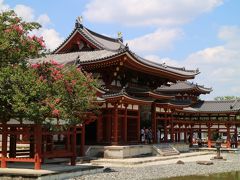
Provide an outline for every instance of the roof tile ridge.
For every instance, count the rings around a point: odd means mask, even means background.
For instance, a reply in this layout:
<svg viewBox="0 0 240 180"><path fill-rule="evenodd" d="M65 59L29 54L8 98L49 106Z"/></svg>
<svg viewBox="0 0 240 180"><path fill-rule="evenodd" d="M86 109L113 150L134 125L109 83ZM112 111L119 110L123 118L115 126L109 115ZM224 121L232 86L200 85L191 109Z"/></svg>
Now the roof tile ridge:
<svg viewBox="0 0 240 180"><path fill-rule="evenodd" d="M198 69L194 70L186 70L184 66L183 68L178 67L170 66L164 63L158 63L147 59L142 57L139 55L138 55L134 52L130 50L129 51L130 53L139 58L143 60L159 66L161 66L161 67L166 69L167 68L178 70L184 71L186 72L190 72L198 74L199 72L199 70Z"/></svg>
<svg viewBox="0 0 240 180"><path fill-rule="evenodd" d="M233 104L230 105L230 109L234 109L233 108L240 100L240 99L235 99L235 102L234 100Z"/></svg>
<svg viewBox="0 0 240 180"><path fill-rule="evenodd" d="M85 37L91 41L93 43L98 46L100 47L98 48L101 48L105 50L114 51L114 52L117 51L124 49L123 47L122 49L120 45L119 49L116 50L110 49L106 47L92 36L92 34L88 31L92 31L87 28L84 27L84 26L81 28L79 29L84 29L86 32L85 32L81 30L81 34L82 32L84 36ZM124 46L124 44L122 43L120 44ZM88 34L86 34L87 31Z"/></svg>
<svg viewBox="0 0 240 180"><path fill-rule="evenodd" d="M103 48L105 48L103 44L99 42L93 37L91 36L91 32L90 34L87 30L88 29L83 26L82 28L77 28L78 32L82 34L83 36L89 40L95 45L99 48L105 49ZM87 34L82 30L86 30L86 32L89 34Z"/></svg>
<svg viewBox="0 0 240 180"><path fill-rule="evenodd" d="M110 40L114 42L119 42L119 38L114 38L100 34L87 28L85 28L89 33L97 36L105 39Z"/></svg>
<svg viewBox="0 0 240 180"><path fill-rule="evenodd" d="M101 51L105 51L116 52L114 54L108 55L107 58L111 58L117 56L125 51L114 51L103 49L101 50L96 50L92 52ZM90 60L82 62L80 63L83 64L88 62L92 62L98 60L103 60L103 59L107 57L98 57L97 58ZM87 50L86 52L88 52Z"/></svg>
<svg viewBox="0 0 240 180"><path fill-rule="evenodd" d="M183 71L187 72L198 73L199 73L198 67L196 70L185 69L187 68L184 67L178 67L167 65L165 65L169 68L170 68Z"/></svg>

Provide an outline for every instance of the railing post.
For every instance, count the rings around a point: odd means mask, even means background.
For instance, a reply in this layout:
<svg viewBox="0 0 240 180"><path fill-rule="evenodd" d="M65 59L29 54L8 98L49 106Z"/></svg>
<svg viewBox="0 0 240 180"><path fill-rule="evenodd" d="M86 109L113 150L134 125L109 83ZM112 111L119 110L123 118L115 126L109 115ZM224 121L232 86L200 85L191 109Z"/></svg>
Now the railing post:
<svg viewBox="0 0 240 180"><path fill-rule="evenodd" d="M7 168L7 164L6 160L7 156L7 127L6 123L2 123L2 151L1 164L1 168Z"/></svg>
<svg viewBox="0 0 240 180"><path fill-rule="evenodd" d="M38 124L34 125L34 134L35 138L34 136L35 142L35 153L34 157L35 161L35 170L40 170L41 168L41 161L42 151L41 153L42 149L42 126Z"/></svg>
<svg viewBox="0 0 240 180"><path fill-rule="evenodd" d="M76 165L76 126L73 127L72 136L72 143L71 144L72 150L71 165L74 166Z"/></svg>

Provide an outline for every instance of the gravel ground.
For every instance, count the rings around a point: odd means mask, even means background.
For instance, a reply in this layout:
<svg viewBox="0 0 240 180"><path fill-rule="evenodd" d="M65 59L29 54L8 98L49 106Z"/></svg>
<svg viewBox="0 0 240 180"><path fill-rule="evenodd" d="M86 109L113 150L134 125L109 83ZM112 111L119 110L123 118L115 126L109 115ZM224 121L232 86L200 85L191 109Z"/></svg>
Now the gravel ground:
<svg viewBox="0 0 240 180"><path fill-rule="evenodd" d="M116 179L120 180L147 179L159 179L161 178L172 177L190 175L205 175L215 173L235 171L240 171L240 154L229 153L227 154L222 154L228 161L220 161L214 160L214 165L199 165L195 163L198 159L203 157L192 157L190 161L190 159L182 158L181 160L186 164L175 164L179 159L174 161L156 162L139 166L131 167L110 167L113 172L108 172L89 175L79 176L81 177L74 178L74 180L109 180ZM209 161L209 157L204 157L208 158Z"/></svg>

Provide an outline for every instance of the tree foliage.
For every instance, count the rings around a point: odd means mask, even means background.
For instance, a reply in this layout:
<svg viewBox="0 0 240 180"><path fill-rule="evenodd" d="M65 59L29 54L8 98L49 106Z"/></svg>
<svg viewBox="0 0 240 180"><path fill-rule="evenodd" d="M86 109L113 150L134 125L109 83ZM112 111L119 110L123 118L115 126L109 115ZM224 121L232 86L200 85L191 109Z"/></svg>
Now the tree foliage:
<svg viewBox="0 0 240 180"><path fill-rule="evenodd" d="M227 100L233 100L240 99L240 97L234 96L217 96L219 97L215 97L214 100L218 101Z"/></svg>
<svg viewBox="0 0 240 180"><path fill-rule="evenodd" d="M34 58L39 56L43 53L45 49L45 45L42 37L40 38L34 35L30 35L30 32L37 29L41 27L40 24L33 22L25 22L14 13L14 11L8 11L6 12L2 12L0 15L0 58L1 64L0 62L0 67L3 67L10 64L25 64L27 59L30 58Z"/></svg>
<svg viewBox="0 0 240 180"><path fill-rule="evenodd" d="M36 23L27 23L21 20L13 11L0 13L0 16L0 73L0 119L3 123L13 118L19 120L28 120L38 124L55 123L57 119L61 119L66 124L74 124L79 123L84 119L84 115L87 110L96 108L94 102L96 98L96 88L97 84L90 74L83 72L78 68L74 66L64 66L57 63L55 61L39 63L30 65L27 60L30 58L34 58L43 55L45 48L43 40L35 36L30 36L29 32L40 27L40 25Z"/></svg>

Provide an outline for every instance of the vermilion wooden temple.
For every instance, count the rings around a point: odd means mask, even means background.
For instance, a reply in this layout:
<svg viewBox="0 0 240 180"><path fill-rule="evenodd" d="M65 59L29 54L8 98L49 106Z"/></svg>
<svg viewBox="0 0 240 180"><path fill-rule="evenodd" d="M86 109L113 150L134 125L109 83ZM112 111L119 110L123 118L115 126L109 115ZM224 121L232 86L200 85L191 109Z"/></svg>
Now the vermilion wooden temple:
<svg viewBox="0 0 240 180"><path fill-rule="evenodd" d="M81 67L84 71L91 72L99 81L101 86L98 100L101 107L101 114L91 120L81 125L79 131L82 136L81 141L78 137L76 127L73 136L78 144L78 142L89 144L110 145L127 145L140 143L140 130L143 126L147 127L151 127L153 134L153 142L157 143L157 128L161 133L161 143L187 141L191 138L190 145L194 136L200 138L208 136L207 145L210 147L215 134L223 134L227 136L227 147L230 147L230 139L234 135L236 147L239 121L240 105L240 100L226 101L201 101L198 97L202 94L208 94L213 90L190 82L187 80L194 79L199 73L198 69L194 70L190 70L166 65L165 63L159 64L143 58L131 51L128 45L124 45L122 37L114 38L107 37L90 30L84 26L81 22L77 21L74 29L64 42L51 54L46 57L32 60L33 62L37 62L53 60L63 64L74 64ZM76 142L72 144L75 157L78 153L74 150Z"/></svg>

